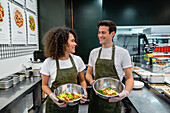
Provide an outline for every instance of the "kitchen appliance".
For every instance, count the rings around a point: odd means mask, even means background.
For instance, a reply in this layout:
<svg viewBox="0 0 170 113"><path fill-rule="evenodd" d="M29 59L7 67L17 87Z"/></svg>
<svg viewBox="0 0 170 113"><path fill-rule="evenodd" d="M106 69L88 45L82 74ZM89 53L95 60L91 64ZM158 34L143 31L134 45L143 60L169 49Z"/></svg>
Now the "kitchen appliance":
<svg viewBox="0 0 170 113"><path fill-rule="evenodd" d="M34 53L34 61L38 61L38 59L41 61L43 61L47 58L44 56L44 52L41 50L37 50L39 51L34 51L33 55Z"/></svg>

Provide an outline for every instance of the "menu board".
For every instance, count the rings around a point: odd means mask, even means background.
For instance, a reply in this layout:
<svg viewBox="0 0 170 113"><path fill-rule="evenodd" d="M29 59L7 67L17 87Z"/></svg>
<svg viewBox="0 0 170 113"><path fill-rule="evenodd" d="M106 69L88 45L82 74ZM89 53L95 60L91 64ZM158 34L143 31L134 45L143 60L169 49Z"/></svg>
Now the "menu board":
<svg viewBox="0 0 170 113"><path fill-rule="evenodd" d="M10 4L10 8L11 24L11 30L12 44L26 44L26 27L25 14L24 9L23 9L20 7L14 4L10 3L9 6Z"/></svg>
<svg viewBox="0 0 170 113"><path fill-rule="evenodd" d="M20 4L24 6L25 2L25 0L13 0Z"/></svg>
<svg viewBox="0 0 170 113"><path fill-rule="evenodd" d="M37 11L37 0L26 0L26 8L27 8L36 13Z"/></svg>
<svg viewBox="0 0 170 113"><path fill-rule="evenodd" d="M8 7L7 0L0 0L0 44L10 44L10 40L9 25L9 20L8 11Z"/></svg>
<svg viewBox="0 0 170 113"><path fill-rule="evenodd" d="M37 19L36 15L32 14L34 13L27 12L27 24L28 38L28 44L38 44L38 40L36 39L38 39L37 34L37 27L38 29L37 24Z"/></svg>

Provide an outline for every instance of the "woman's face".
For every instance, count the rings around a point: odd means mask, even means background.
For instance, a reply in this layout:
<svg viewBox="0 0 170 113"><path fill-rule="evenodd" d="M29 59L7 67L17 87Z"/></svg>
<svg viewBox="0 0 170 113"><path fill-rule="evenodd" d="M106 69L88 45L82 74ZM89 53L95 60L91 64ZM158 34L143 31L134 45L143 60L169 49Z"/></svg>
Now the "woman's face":
<svg viewBox="0 0 170 113"><path fill-rule="evenodd" d="M75 48L77 45L75 41L75 39L73 35L74 34L69 33L68 44L66 47L66 52L69 53L75 53Z"/></svg>

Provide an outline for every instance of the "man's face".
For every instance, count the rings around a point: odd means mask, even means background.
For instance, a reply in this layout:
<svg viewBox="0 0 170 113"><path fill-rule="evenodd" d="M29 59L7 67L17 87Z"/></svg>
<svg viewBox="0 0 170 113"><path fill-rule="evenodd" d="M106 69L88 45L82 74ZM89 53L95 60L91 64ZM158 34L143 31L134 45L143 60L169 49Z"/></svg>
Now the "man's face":
<svg viewBox="0 0 170 113"><path fill-rule="evenodd" d="M109 35L109 27L107 26L100 26L98 32L98 36L100 43L100 44L105 45L106 45L112 42L112 39L114 35L113 33L115 32L111 32Z"/></svg>

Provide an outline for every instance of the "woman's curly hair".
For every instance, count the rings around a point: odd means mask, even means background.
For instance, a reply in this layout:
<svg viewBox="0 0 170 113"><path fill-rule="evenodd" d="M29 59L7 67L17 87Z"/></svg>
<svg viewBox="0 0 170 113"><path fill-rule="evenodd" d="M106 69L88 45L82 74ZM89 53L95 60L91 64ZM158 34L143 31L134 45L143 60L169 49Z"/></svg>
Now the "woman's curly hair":
<svg viewBox="0 0 170 113"><path fill-rule="evenodd" d="M44 50L44 54L46 58L50 57L54 59L57 59L63 57L65 54L66 47L68 44L69 33L73 34L73 35L75 39L75 41L77 40L77 36L75 32L73 32L75 31L71 29L66 27L61 27L59 28L54 28L48 31L45 35L43 39Z"/></svg>

